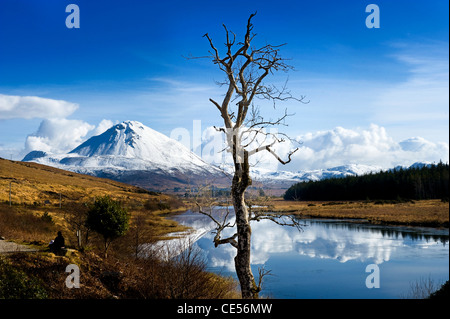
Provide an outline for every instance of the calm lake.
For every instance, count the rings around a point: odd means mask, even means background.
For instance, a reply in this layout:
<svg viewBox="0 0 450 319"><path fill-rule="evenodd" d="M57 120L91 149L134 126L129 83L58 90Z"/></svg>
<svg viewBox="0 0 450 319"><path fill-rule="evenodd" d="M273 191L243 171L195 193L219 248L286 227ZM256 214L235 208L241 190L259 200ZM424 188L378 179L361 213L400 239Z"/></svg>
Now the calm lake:
<svg viewBox="0 0 450 319"><path fill-rule="evenodd" d="M411 290L411 284L430 279L439 285L449 279L449 229L409 227L379 226L366 223L346 220L309 219L300 221L305 224L299 232L295 227L281 226L267 220L252 223L252 269L257 281L258 268L263 266L267 270L271 270L271 275L265 277L262 294L274 298L406 298ZM235 276L233 259L237 250L230 245L222 245L215 248L212 241L214 225L208 217L188 211L173 218L177 222L196 229L187 236L194 245L202 250L207 261L208 270L225 275ZM367 288L366 280L369 275L372 283L376 273L365 267L376 264L379 270L379 288Z"/></svg>

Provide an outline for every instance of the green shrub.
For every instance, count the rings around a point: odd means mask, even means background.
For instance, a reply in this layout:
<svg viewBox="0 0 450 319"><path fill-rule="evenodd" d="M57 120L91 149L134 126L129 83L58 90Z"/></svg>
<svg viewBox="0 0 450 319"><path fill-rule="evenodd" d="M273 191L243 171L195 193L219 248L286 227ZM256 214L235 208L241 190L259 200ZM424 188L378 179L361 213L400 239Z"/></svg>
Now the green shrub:
<svg viewBox="0 0 450 319"><path fill-rule="evenodd" d="M94 231L103 236L104 239L105 259L107 255L107 250L112 241L124 235L129 228L129 224L130 217L126 209L117 201L112 200L109 196L105 196L98 198L96 198L95 203L91 205L87 214L86 223L86 227Z"/></svg>
<svg viewBox="0 0 450 319"><path fill-rule="evenodd" d="M46 291L41 285L37 279L30 278L22 271L13 267L7 261L0 257L0 299L46 299L48 296Z"/></svg>

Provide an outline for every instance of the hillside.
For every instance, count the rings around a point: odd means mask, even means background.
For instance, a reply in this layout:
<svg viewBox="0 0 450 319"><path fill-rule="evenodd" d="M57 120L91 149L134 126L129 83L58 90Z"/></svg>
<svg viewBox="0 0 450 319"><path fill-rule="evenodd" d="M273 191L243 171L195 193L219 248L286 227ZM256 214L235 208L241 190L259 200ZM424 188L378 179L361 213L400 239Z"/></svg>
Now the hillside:
<svg viewBox="0 0 450 319"><path fill-rule="evenodd" d="M80 201L97 196L109 194L116 198L122 198L133 199L141 201L147 199L154 198L158 193L149 192L141 188L103 178L100 178L71 172L48 166L30 162L20 162L7 160L0 158L0 202L9 202L9 185L11 182L11 203L18 204L34 205L36 206L48 204L53 205L59 204L60 194L63 203L74 201Z"/></svg>
<svg viewBox="0 0 450 319"><path fill-rule="evenodd" d="M132 220L138 216L142 216L145 224L154 236L160 236L180 229L175 222L167 220L164 215L178 209L183 209L183 203L168 195L151 192L141 188L108 179L79 174L35 163L10 161L0 158L0 212L2 216L0 220L0 236L20 242L35 242L42 245L53 239L57 230L62 230L66 232L68 241L72 246L76 245L75 233L70 221L78 215L82 214L86 209L85 203L91 203L96 196L108 195L117 200L121 201L131 214ZM11 207L9 200L10 184L11 186Z"/></svg>

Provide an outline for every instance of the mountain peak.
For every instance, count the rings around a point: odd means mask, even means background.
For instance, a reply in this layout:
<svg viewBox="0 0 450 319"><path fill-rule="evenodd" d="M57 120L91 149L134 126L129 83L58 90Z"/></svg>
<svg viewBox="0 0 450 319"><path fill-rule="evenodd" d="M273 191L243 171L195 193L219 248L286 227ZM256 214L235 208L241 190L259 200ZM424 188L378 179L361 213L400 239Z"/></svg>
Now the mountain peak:
<svg viewBox="0 0 450 319"><path fill-rule="evenodd" d="M147 127L140 122L137 121L127 120L121 123L117 124L112 127L113 128L120 130L125 129L125 130L134 131L142 131L146 129L146 128L149 129L149 127Z"/></svg>
<svg viewBox="0 0 450 319"><path fill-rule="evenodd" d="M148 159L156 160L159 162L164 162L168 160L167 154L167 150L171 148L176 148L177 152L190 153L184 146L162 134L148 127L137 121L125 121L115 125L103 133L91 138L74 149L70 153L88 157L99 156L119 156L131 158Z"/></svg>

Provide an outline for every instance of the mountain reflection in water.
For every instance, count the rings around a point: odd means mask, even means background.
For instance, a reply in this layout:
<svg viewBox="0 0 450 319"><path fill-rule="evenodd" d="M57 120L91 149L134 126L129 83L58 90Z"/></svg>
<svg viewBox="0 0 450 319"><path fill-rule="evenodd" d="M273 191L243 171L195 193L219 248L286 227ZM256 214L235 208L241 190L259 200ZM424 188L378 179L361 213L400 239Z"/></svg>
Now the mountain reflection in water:
<svg viewBox="0 0 450 319"><path fill-rule="evenodd" d="M264 265L267 269L271 269L274 277L268 279L269 293L276 298L398 298L399 290L405 290L410 283L420 277L437 276L439 280L448 280L448 247L449 233L448 229L441 229L414 227L380 226L355 221L310 219L300 221L305 224L299 232L295 227L281 226L268 220L252 223L252 246L251 263L256 274L258 266ZM226 274L234 275L234 258L237 250L230 245L221 245L216 248L213 243L214 223L207 217L190 211L172 218L180 223L193 228L191 232L180 238L180 242L185 242L187 238L204 252L210 270ZM368 289L363 282L368 274L364 271L367 264L378 264L382 269L382 289ZM346 292L331 288L334 281L344 283ZM223 234L224 238L233 234L233 229L229 229ZM165 243L176 246L177 239ZM396 282L398 287L387 289ZM315 289L302 290L309 285ZM220 215L220 209L215 213Z"/></svg>
<svg viewBox="0 0 450 319"><path fill-rule="evenodd" d="M295 227L281 226L267 220L252 223L252 264L264 264L271 254L293 252L311 257L335 259L341 262L345 262L349 260L369 261L379 264L389 260L392 253L400 247L417 246L425 249L439 244L444 247L448 244L449 236L448 229L439 229L415 227L381 226L342 220L316 220L312 219L300 221L304 225L300 233ZM178 222L194 229L188 236L191 243L195 243L206 252L211 266L215 267L222 266L234 270L234 263L235 249L229 245L223 245L215 248L212 242L213 236L214 224L208 217L189 211L173 218ZM232 235L232 230L228 230L223 236Z"/></svg>

